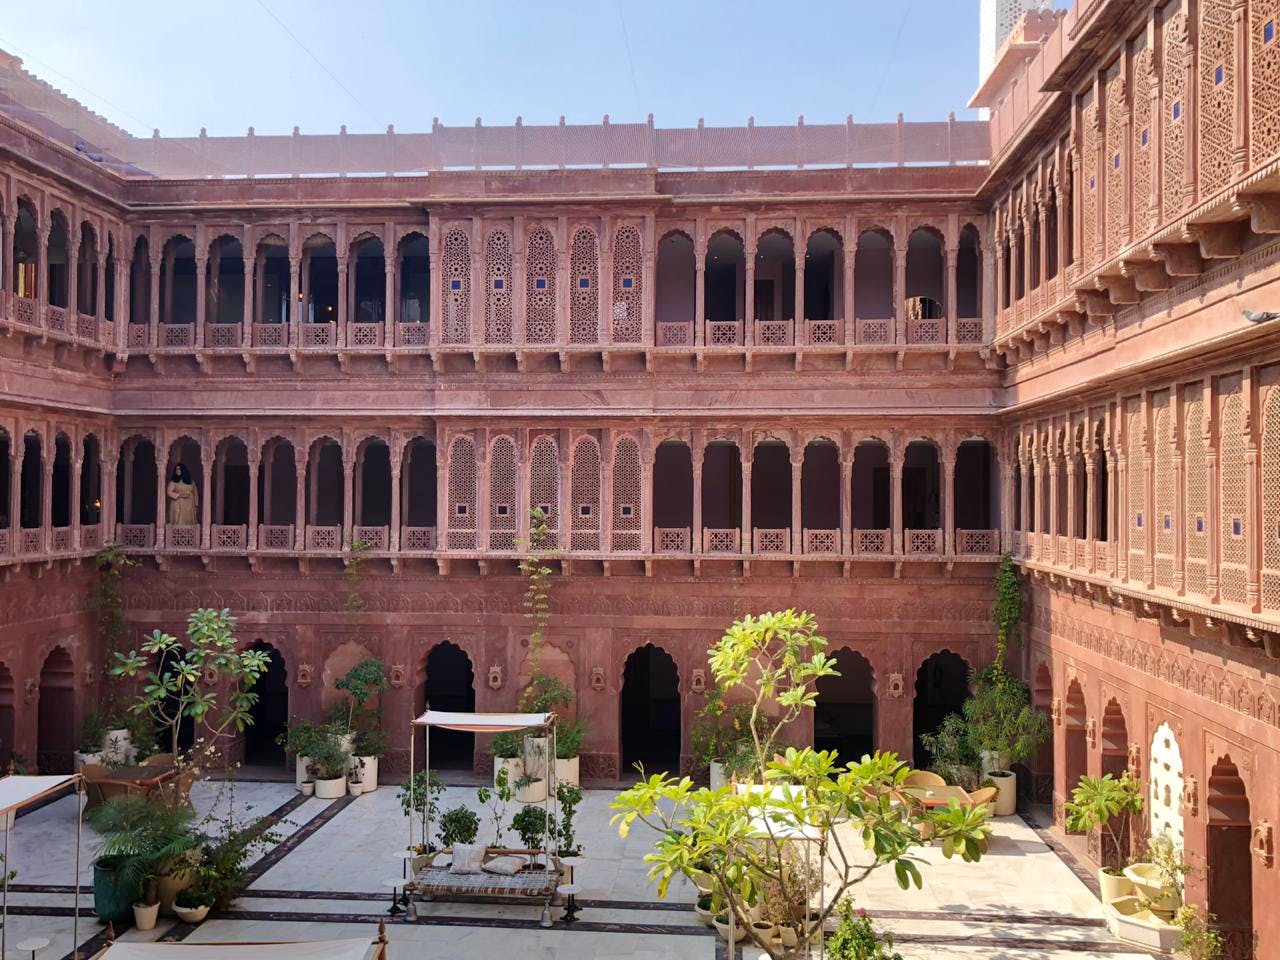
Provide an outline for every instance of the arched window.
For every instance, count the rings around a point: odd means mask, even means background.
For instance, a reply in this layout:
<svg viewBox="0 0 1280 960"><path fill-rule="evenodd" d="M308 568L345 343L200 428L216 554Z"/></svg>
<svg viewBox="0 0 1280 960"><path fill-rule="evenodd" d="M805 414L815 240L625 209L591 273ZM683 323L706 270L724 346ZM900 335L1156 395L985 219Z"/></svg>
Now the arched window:
<svg viewBox="0 0 1280 960"><path fill-rule="evenodd" d="M489 474L489 549L499 551L511 551L515 550L518 516L518 494L514 443L510 437L500 436L493 440L490 449Z"/></svg>
<svg viewBox="0 0 1280 960"><path fill-rule="evenodd" d="M474 443L468 436L458 436L452 440L449 448L448 471L448 504L449 514L447 524L449 549L476 549L477 468Z"/></svg>
<svg viewBox="0 0 1280 960"><path fill-rule="evenodd" d="M641 532L642 528L641 469L638 443L633 437L622 437L616 442L614 452L612 502L612 551L640 551L642 544Z"/></svg>
<svg viewBox="0 0 1280 960"><path fill-rule="evenodd" d="M906 256L906 299L904 307L907 324L908 343L936 343L945 340L942 319L945 315L945 286L943 240L939 233L931 228L919 227L909 235Z"/></svg>
<svg viewBox="0 0 1280 960"><path fill-rule="evenodd" d="M530 471L530 509L539 510L544 518L548 540L539 546L550 548L559 545L560 517L559 497L560 477L558 447L555 437L548 435L537 436L533 444Z"/></svg>
<svg viewBox="0 0 1280 960"><path fill-rule="evenodd" d="M599 342L598 244L596 234L591 228L583 226L574 231L570 248L570 344L594 344Z"/></svg>
<svg viewBox="0 0 1280 960"><path fill-rule="evenodd" d="M511 288L512 266L511 236L504 228L490 231L486 241L485 254L486 288L485 293L485 342L492 344L510 344L513 340L513 325Z"/></svg>
<svg viewBox="0 0 1280 960"><path fill-rule="evenodd" d="M635 226L623 225L615 234L613 253L613 294L611 306L612 338L615 343L633 344L641 341L643 315L643 250L640 232Z"/></svg>
<svg viewBox="0 0 1280 960"><path fill-rule="evenodd" d="M570 549L591 551L600 550L600 449L593 437L582 437L574 444L570 481L570 518L571 534Z"/></svg>
<svg viewBox="0 0 1280 960"><path fill-rule="evenodd" d="M889 322L895 317L894 300L894 287L895 253L893 236L881 227L861 232L858 238L855 253L854 284L854 310L857 323L857 343L887 343L893 340L893 324Z"/></svg>
<svg viewBox="0 0 1280 960"><path fill-rule="evenodd" d="M471 267L470 242L466 233L462 229L454 228L447 231L442 242L441 273L441 301L443 312L442 342L450 344L470 343L470 277Z"/></svg>
<svg viewBox="0 0 1280 960"><path fill-rule="evenodd" d="M556 283L557 261L554 239L547 229L538 227L528 235L526 257L526 342L532 344L550 344L556 342L557 330L556 301Z"/></svg>
<svg viewBox="0 0 1280 960"><path fill-rule="evenodd" d="M659 346L692 346L696 306L696 258L693 240L682 231L671 231L664 236L657 247L655 305L657 329L656 340Z"/></svg>

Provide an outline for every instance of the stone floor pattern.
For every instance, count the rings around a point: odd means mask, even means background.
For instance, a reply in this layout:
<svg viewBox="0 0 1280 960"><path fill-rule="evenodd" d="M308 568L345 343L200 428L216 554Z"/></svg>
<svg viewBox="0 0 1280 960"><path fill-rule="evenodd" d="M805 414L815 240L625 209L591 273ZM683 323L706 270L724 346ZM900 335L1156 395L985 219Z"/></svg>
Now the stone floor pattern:
<svg viewBox="0 0 1280 960"><path fill-rule="evenodd" d="M886 870L860 886L857 901L894 935L905 960L948 957L1017 960L1125 960L1146 955L1113 939L1106 930L1099 901L1066 860L1057 841L1017 817L996 820L988 854L976 865L944 860L938 847L925 848L924 890L900 891ZM163 919L154 932L123 932L127 939L272 940L374 936L390 900L384 880L399 875L409 829L391 785L357 798L328 801L300 797L289 783L239 782L233 790L236 810L254 815L280 811L282 842L253 865L253 884L230 910L215 914L197 928ZM388 921L389 957L488 960L518 952L520 960L707 958L727 955L713 931L701 925L690 908L694 888L682 884L663 902L647 882L643 855L649 847L649 833L641 826L624 842L609 825L611 790L587 790L576 822L588 861L578 869L582 915L573 927L538 928L538 907L454 902L423 906L417 922ZM49 937L51 944L37 960L71 957L74 798L65 798L20 817L10 835L9 864L19 874L10 887L8 949L27 936ZM92 913L92 859L99 840L86 826L82 840L80 948L100 946L102 928ZM222 783L201 783L192 793L199 814L225 809L230 800ZM473 787L450 786L443 809L463 803L478 810ZM742 956L754 960L760 951L744 946Z"/></svg>

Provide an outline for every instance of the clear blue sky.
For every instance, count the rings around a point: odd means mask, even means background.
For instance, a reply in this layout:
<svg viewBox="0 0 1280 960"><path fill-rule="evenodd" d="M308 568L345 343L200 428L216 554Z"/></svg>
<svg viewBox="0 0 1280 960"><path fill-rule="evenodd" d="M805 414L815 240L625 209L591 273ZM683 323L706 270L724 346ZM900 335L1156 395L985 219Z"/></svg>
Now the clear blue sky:
<svg viewBox="0 0 1280 960"><path fill-rule="evenodd" d="M595 122L607 113L616 122L641 120L652 111L659 126L742 123L752 114L758 123L838 122L851 112L857 120L944 119L949 110L968 118L964 105L976 85L979 0L773 0L653 0L641 3L618 0L238 0L138 0L123 4L92 0L45 0L26 15L0 21L0 46L23 58L27 68L136 134L193 135L205 126L211 135L240 134L251 124L260 133L331 132L344 122L352 132L428 129L433 115L450 125L510 123L520 114L526 123Z"/></svg>

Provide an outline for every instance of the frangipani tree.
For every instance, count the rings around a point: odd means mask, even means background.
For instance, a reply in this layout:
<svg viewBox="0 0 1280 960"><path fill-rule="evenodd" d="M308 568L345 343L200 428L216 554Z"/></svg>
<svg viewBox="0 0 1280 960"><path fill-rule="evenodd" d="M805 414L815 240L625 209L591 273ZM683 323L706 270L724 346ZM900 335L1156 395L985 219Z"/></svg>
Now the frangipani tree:
<svg viewBox="0 0 1280 960"><path fill-rule="evenodd" d="M234 630L236 621L228 609L200 608L188 615L186 647L175 637L156 629L135 651L114 653L113 677L145 676L142 691L127 704L130 712L146 715L165 732L180 778L189 771L199 771L215 754L219 738L233 730L240 733L253 722L251 711L259 696L252 688L268 667L270 655L262 650L238 649ZM184 720L189 718L194 726L195 744L189 752L180 750L180 732Z"/></svg>
<svg viewBox="0 0 1280 960"><path fill-rule="evenodd" d="M614 822L624 838L638 820L657 831L654 849L645 856L651 880L664 897L675 877L708 875L723 907L772 960L796 959L808 949L805 932L775 943L750 926L752 906L764 900L774 920L796 932L821 927L847 893L880 868L891 867L901 887L921 886L920 859L912 852L923 843L922 828L929 825L945 856L977 861L988 829L983 809L956 806L926 810L902 789L910 768L893 753L878 753L848 763L831 751L788 748L779 756L774 746L784 727L816 704L818 678L837 674L811 614L790 610L747 617L734 623L709 654L714 679L728 691L740 688L752 692L752 733L759 775L757 783L732 785L712 791L661 773L648 776L613 800ZM755 721L775 710L777 716L762 725ZM822 893L813 903L819 873Z"/></svg>

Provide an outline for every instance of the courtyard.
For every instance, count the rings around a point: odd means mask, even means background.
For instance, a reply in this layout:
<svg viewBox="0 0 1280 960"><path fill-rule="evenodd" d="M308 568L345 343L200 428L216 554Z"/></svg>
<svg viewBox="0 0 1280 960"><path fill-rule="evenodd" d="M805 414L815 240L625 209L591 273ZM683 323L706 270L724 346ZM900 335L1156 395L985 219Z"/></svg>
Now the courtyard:
<svg viewBox="0 0 1280 960"><path fill-rule="evenodd" d="M523 958L706 958L725 955L723 942L693 914L694 887L680 880L662 901L646 879L645 855L653 838L641 827L623 841L609 824L614 789L586 789L577 819L586 862L576 870L582 914L571 928L559 921L564 908L553 907L554 927L539 928L540 907L481 902L420 903L416 922L386 916L391 892L384 882L399 875L409 830L392 786L334 802L301 796L290 782L241 781L234 785L234 803L243 816L279 816L281 841L253 863L249 888L231 906L194 927L164 917L153 932L123 931L120 938L239 942L376 937L380 920L385 920L390 956L480 960L518 951ZM1061 855L1059 841L1016 816L993 819L988 851L976 865L943 858L937 846L922 848L924 888L903 892L883 870L858 888L858 902L894 939L905 960L929 957L1036 959L1107 957L1117 960L1146 955L1109 937L1098 900ZM37 960L70 956L75 797L67 796L18 817L10 838L9 864L18 873L10 888L8 946L31 936L50 940ZM87 827L81 839L81 948L101 946L103 927L92 914L92 862L100 839ZM217 780L197 783L191 795L198 814L222 813L231 799L228 785ZM445 790L444 806L465 804L484 816L472 786L454 782ZM742 955L753 958L759 951L744 945Z"/></svg>

